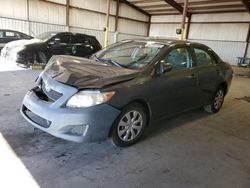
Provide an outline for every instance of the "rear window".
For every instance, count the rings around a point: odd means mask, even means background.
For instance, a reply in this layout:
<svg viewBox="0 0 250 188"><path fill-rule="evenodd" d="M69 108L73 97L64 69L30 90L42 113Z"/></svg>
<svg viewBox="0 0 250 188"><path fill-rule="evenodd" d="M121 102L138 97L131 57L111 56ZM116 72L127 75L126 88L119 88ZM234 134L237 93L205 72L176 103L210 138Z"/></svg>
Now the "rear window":
<svg viewBox="0 0 250 188"><path fill-rule="evenodd" d="M209 53L202 49L198 48L194 48L194 50L196 57L196 65L199 66L206 65L210 64L215 63L214 57L209 54Z"/></svg>
<svg viewBox="0 0 250 188"><path fill-rule="evenodd" d="M94 45L98 45L99 43L95 37L86 36L86 40L91 44Z"/></svg>
<svg viewBox="0 0 250 188"><path fill-rule="evenodd" d="M75 43L73 44L78 43L84 44L88 42L85 37L86 36L82 35L76 34L78 35L73 35L72 39L72 43Z"/></svg>

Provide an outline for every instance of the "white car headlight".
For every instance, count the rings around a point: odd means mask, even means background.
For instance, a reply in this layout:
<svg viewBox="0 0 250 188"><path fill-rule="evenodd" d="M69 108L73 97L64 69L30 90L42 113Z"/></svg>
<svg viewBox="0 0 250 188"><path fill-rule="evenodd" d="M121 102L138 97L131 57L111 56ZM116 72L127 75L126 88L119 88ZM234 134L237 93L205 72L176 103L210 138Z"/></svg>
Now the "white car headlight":
<svg viewBox="0 0 250 188"><path fill-rule="evenodd" d="M102 93L99 91L79 91L79 92L72 96L68 101L66 105L67 107L78 108L84 107L88 107L96 105L109 101L115 93L116 92L110 91L112 92L106 92Z"/></svg>
<svg viewBox="0 0 250 188"><path fill-rule="evenodd" d="M16 47L11 50L10 53L16 53L25 49L27 47L25 46L18 46L20 47Z"/></svg>

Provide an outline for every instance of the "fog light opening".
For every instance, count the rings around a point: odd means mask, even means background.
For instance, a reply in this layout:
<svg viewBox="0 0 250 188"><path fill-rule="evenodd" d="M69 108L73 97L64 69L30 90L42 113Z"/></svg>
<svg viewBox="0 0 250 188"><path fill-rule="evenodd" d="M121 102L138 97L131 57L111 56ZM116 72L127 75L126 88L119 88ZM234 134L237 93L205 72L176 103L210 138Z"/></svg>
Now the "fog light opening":
<svg viewBox="0 0 250 188"><path fill-rule="evenodd" d="M76 126L72 126L67 130L66 134L68 134L78 136L85 136L87 132L89 126L87 125L74 125Z"/></svg>

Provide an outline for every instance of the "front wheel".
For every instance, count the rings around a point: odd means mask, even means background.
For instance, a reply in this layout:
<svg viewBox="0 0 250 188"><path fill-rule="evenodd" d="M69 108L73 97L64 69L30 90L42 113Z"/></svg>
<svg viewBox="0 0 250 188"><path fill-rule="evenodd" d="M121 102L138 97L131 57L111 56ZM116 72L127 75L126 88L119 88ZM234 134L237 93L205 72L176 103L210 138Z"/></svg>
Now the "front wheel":
<svg viewBox="0 0 250 188"><path fill-rule="evenodd" d="M225 91L223 87L219 87L216 91L214 95L213 94L213 98L211 104L208 105L204 107L204 110L210 113L217 113L221 108L224 101L225 93Z"/></svg>
<svg viewBox="0 0 250 188"><path fill-rule="evenodd" d="M34 63L45 65L47 62L47 58L44 52L40 51L39 51L35 54L35 58L33 59L35 59Z"/></svg>
<svg viewBox="0 0 250 188"><path fill-rule="evenodd" d="M125 147L132 145L140 139L143 133L147 123L147 116L145 110L141 105L137 103L133 103L124 108L122 112L118 117L115 122L111 133L111 139L112 141L116 146Z"/></svg>

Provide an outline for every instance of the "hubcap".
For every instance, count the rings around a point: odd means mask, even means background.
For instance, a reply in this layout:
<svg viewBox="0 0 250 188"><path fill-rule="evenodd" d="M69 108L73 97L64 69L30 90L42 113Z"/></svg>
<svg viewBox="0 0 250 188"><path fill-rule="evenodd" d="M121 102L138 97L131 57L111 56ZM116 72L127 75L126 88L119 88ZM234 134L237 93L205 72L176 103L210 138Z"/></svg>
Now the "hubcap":
<svg viewBox="0 0 250 188"><path fill-rule="evenodd" d="M214 108L217 110L220 108L223 102L224 97L224 93L223 90L219 90L216 95L214 101Z"/></svg>
<svg viewBox="0 0 250 188"><path fill-rule="evenodd" d="M118 135L121 140L125 142L131 141L135 139L140 133L142 129L143 121L143 119L141 113L137 111L133 110L134 111L130 111L123 116L120 121L118 125Z"/></svg>

